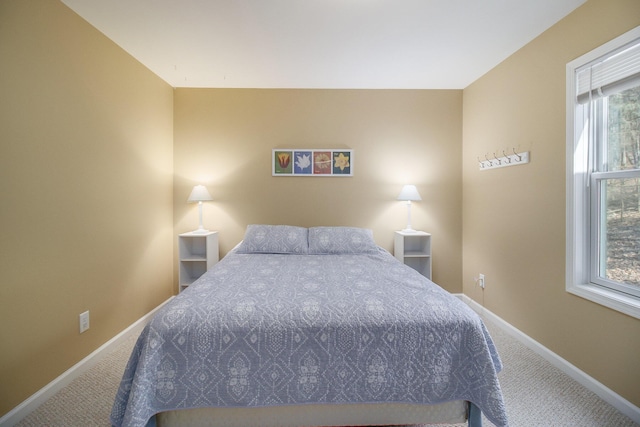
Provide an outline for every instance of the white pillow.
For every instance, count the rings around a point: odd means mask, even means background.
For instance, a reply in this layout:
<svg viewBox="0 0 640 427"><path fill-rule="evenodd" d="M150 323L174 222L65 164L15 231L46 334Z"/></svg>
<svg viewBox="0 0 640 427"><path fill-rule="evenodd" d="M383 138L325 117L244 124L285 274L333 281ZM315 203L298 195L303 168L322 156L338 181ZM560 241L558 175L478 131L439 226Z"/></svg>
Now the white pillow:
<svg viewBox="0 0 640 427"><path fill-rule="evenodd" d="M313 227L308 230L309 254L350 254L373 253L377 252L378 248L373 238L373 230L353 227Z"/></svg>
<svg viewBox="0 0 640 427"><path fill-rule="evenodd" d="M262 225L252 224L247 227L244 238L236 252L241 253L263 253L286 254L308 254L308 231L306 228L284 225Z"/></svg>

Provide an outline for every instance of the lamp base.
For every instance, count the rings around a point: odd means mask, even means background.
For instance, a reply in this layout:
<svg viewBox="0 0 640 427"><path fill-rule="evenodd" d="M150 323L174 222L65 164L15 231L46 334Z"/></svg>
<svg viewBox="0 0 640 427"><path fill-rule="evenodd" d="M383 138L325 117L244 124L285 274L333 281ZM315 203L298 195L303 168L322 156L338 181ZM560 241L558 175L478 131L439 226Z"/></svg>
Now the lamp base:
<svg viewBox="0 0 640 427"><path fill-rule="evenodd" d="M402 232L407 233L418 233L418 231L410 228L401 230Z"/></svg>
<svg viewBox="0 0 640 427"><path fill-rule="evenodd" d="M193 234L204 234L209 233L209 230L203 228L199 228L191 232Z"/></svg>

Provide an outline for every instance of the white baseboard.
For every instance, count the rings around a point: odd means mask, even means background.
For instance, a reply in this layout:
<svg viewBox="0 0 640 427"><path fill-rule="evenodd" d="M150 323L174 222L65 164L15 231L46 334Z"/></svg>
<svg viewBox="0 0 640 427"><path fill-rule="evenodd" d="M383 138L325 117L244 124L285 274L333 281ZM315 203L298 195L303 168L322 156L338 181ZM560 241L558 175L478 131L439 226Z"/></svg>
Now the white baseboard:
<svg viewBox="0 0 640 427"><path fill-rule="evenodd" d="M0 427L12 427L24 418L59 391L92 367L108 354L119 346L122 342L133 334L139 334L151 318L156 311L174 297L170 298L114 337L38 391L2 417L0 419Z"/></svg>
<svg viewBox="0 0 640 427"><path fill-rule="evenodd" d="M528 336L501 318L485 308L464 294L454 294L468 305L476 312L484 316L507 333L519 341L576 381L597 395L602 399L633 420L640 423L640 408L593 378L583 371Z"/></svg>

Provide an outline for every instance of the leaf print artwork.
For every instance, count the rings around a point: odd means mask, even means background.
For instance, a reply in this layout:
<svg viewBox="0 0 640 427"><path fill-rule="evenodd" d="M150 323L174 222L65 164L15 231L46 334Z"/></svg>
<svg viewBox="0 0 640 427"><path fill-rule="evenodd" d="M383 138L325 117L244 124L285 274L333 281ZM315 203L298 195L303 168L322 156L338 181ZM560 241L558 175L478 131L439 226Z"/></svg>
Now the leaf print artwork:
<svg viewBox="0 0 640 427"><path fill-rule="evenodd" d="M334 152L334 160L333 173L336 174L350 173L350 165L349 161L350 157L344 154L348 154L350 153L339 152L337 156Z"/></svg>
<svg viewBox="0 0 640 427"><path fill-rule="evenodd" d="M312 154L311 151L296 151L294 155L295 160L294 167L294 174L311 174L312 170L312 166L311 159Z"/></svg>
<svg viewBox="0 0 640 427"><path fill-rule="evenodd" d="M276 174L292 174L292 165L291 161L292 153L291 151L276 151L273 159L274 163L274 167L273 172Z"/></svg>
<svg viewBox="0 0 640 427"><path fill-rule="evenodd" d="M288 167L290 160L290 155L287 153L279 153L278 155L278 159L280 167L284 169Z"/></svg>
<svg viewBox="0 0 640 427"><path fill-rule="evenodd" d="M353 176L353 150L349 149L288 149L280 148L278 149L272 149L272 176L310 176L331 177L335 176L348 177Z"/></svg>
<svg viewBox="0 0 640 427"><path fill-rule="evenodd" d="M331 152L314 152L314 163L313 170L314 174L331 174Z"/></svg>
<svg viewBox="0 0 640 427"><path fill-rule="evenodd" d="M304 169L310 166L311 164L309 157L309 155L304 155L299 157L296 163L300 169Z"/></svg>

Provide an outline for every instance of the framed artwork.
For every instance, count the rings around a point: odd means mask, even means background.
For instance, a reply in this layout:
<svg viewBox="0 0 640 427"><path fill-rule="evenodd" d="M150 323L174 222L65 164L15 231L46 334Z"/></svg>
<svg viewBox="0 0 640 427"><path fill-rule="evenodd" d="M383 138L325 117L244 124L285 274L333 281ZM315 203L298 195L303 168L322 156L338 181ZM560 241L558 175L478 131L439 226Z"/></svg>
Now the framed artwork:
<svg viewBox="0 0 640 427"><path fill-rule="evenodd" d="M272 149L272 176L301 176L324 177L346 177L353 176L353 150L347 149Z"/></svg>

